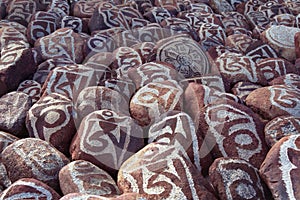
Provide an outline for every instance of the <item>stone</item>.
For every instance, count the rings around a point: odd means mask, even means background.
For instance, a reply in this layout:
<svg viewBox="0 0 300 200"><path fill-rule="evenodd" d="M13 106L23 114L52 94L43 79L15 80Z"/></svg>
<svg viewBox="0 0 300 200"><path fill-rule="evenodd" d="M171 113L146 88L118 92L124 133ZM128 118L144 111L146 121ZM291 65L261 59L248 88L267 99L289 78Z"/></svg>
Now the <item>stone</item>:
<svg viewBox="0 0 300 200"><path fill-rule="evenodd" d="M9 133L2 131L0 131L0 153L9 145L18 140L19 138Z"/></svg>
<svg viewBox="0 0 300 200"><path fill-rule="evenodd" d="M16 181L0 194L0 198L3 199L11 199L15 198L20 199L32 199L39 200L46 199L59 200L61 197L56 191L41 181L37 180L33 178L23 178Z"/></svg>
<svg viewBox="0 0 300 200"><path fill-rule="evenodd" d="M274 18L273 19L275 24L278 25L284 25L289 27L293 27L295 26L295 22L296 18L295 16L291 14L285 13L286 14L281 14L274 16Z"/></svg>
<svg viewBox="0 0 300 200"><path fill-rule="evenodd" d="M246 99L249 94L253 91L257 89L263 87L260 85L249 82L243 81L236 83L232 88L231 90L233 94L240 98L244 103Z"/></svg>
<svg viewBox="0 0 300 200"><path fill-rule="evenodd" d="M32 106L28 112L26 120L26 126L30 137L38 138L44 140L48 142L52 145L58 150L68 156L69 148L72 139L76 132L76 128L74 122L74 117L73 115L74 111L73 104L70 100L63 96L56 93L52 93L52 94L42 97L37 103Z"/></svg>
<svg viewBox="0 0 300 200"><path fill-rule="evenodd" d="M217 158L211 166L209 172L209 176L212 183L219 196L220 199L266 199L271 198L266 195L264 182L260 178L258 169L254 167L249 163L243 159L235 158Z"/></svg>
<svg viewBox="0 0 300 200"><path fill-rule="evenodd" d="M242 52L243 53L245 53L248 48L255 40L253 40L253 38L247 35L243 34L232 34L227 37L224 43L225 45L229 47L234 48Z"/></svg>
<svg viewBox="0 0 300 200"><path fill-rule="evenodd" d="M200 27L198 31L198 34L200 39L200 43L202 47L206 50L207 50L211 47L216 46L223 45L225 44L226 34L223 28L220 26L216 24L208 23L203 23Z"/></svg>
<svg viewBox="0 0 300 200"><path fill-rule="evenodd" d="M276 144L280 139L288 135L295 135L300 134L300 118L288 115L284 115L275 118L269 121L266 125L264 129L265 135L265 139L267 143L270 148Z"/></svg>
<svg viewBox="0 0 300 200"><path fill-rule="evenodd" d="M122 113L129 116L129 104L123 96L119 92L109 88L102 86L90 86L92 87L87 87L82 90L79 94L77 99L75 103L75 108L78 114L79 121L81 121L84 117L93 112L97 110L101 110L108 109L114 111L118 113Z"/></svg>
<svg viewBox="0 0 300 200"><path fill-rule="evenodd" d="M62 28L57 30L51 34L41 38L36 41L34 46L38 51L41 57L45 60L53 58L67 58L72 60L77 63L81 63L83 60L83 45L85 42L83 38L77 33L75 33L72 29L68 28Z"/></svg>
<svg viewBox="0 0 300 200"><path fill-rule="evenodd" d="M194 78L184 79L180 81L180 84L185 86L183 87L187 87L189 83L195 83L204 85L209 87L212 89L216 90L220 92L225 92L225 86L223 80L220 75L205 75L203 76Z"/></svg>
<svg viewBox="0 0 300 200"><path fill-rule="evenodd" d="M241 54L233 53L223 53L222 55L217 58L215 62L222 77L224 82L231 86L231 87L238 82L243 81L248 81L254 83L265 85L267 84L265 79L262 76L256 64L248 57Z"/></svg>
<svg viewBox="0 0 300 200"><path fill-rule="evenodd" d="M275 78L291 73L298 73L298 71L293 64L289 62L284 59L278 58L264 58L266 59L261 59L261 60L257 62L257 68L258 68L260 72L266 80L268 82L272 81Z"/></svg>
<svg viewBox="0 0 300 200"><path fill-rule="evenodd" d="M209 4L213 10L215 12L220 14L224 12L230 12L234 10L230 3L225 0L209 0Z"/></svg>
<svg viewBox="0 0 300 200"><path fill-rule="evenodd" d="M177 111L170 111L163 114L155 123L150 126L148 133L148 143L157 142L163 144L167 144L176 146L186 152L191 161L201 173L205 176L208 174L208 169L213 160L208 149L201 136L196 134L196 128L192 118L187 114L183 112Z"/></svg>
<svg viewBox="0 0 300 200"><path fill-rule="evenodd" d="M294 40L295 48L296 58L300 58L300 33L297 32L294 36Z"/></svg>
<svg viewBox="0 0 300 200"><path fill-rule="evenodd" d="M129 103L133 94L135 93L136 89L135 85L132 81L128 80L116 79L109 79L105 80L104 86L108 88L112 89L118 92L123 95L123 96Z"/></svg>
<svg viewBox="0 0 300 200"><path fill-rule="evenodd" d="M180 86L176 81L167 80L165 81L150 83L142 87L135 93L131 99L130 104L130 112L131 116L135 119L140 126L148 126L159 118L161 114L162 114L168 111L175 110L183 110L183 90Z"/></svg>
<svg viewBox="0 0 300 200"><path fill-rule="evenodd" d="M190 78L200 76L209 73L211 67L207 57L202 47L197 42L190 38L185 36L180 35L178 36L173 36L159 41L156 45L153 52L155 60L169 63L175 66L176 70L186 78Z"/></svg>
<svg viewBox="0 0 300 200"><path fill-rule="evenodd" d="M68 65L61 67L57 67L50 72L42 88L42 97L48 95L52 93L59 93L72 100L76 100L80 92L85 88L89 86L95 86L97 82L95 71L94 69L82 66L74 65Z"/></svg>
<svg viewBox="0 0 300 200"><path fill-rule="evenodd" d="M263 180L267 185L271 192L274 199L296 199L300 198L298 191L299 191L299 185L297 184L298 176L299 164L297 161L299 158L299 135L291 135L284 137L275 144L270 150L261 166L259 170L260 175Z"/></svg>
<svg viewBox="0 0 300 200"><path fill-rule="evenodd" d="M115 178L117 173L123 162L144 146L144 140L142 128L136 124L132 118L123 114L108 110L99 110L91 113L84 118L81 123L76 135L73 140L70 149L70 153L72 157L72 160L85 160L94 164L107 172Z"/></svg>
<svg viewBox="0 0 300 200"><path fill-rule="evenodd" d="M168 200L175 199L216 199L209 184L202 176L188 158L184 152L173 145L169 145L156 143L151 143L139 151L134 155L124 162L120 169L118 176L118 185L121 191L125 193L132 192L149 195L150 200L155 198Z"/></svg>
<svg viewBox="0 0 300 200"><path fill-rule="evenodd" d="M0 130L5 131L9 133L18 137L23 137L27 136L27 133L25 125L25 121L27 113L30 108L32 104L30 96L22 92L16 92L14 91L2 96L0 99Z"/></svg>
<svg viewBox="0 0 300 200"><path fill-rule="evenodd" d="M83 30L83 23L81 19L81 18L76 17L72 16L64 16L62 19L61 24L61 28L71 28L74 32L79 33L81 33Z"/></svg>
<svg viewBox="0 0 300 200"><path fill-rule="evenodd" d="M154 7L150 8L147 12L143 14L143 17L152 23L156 23L160 24L165 18L168 18L172 16L170 12L165 8L161 7Z"/></svg>
<svg viewBox="0 0 300 200"><path fill-rule="evenodd" d="M276 51L269 45L261 41L262 40L259 40L255 41L251 44L248 47L245 52L245 55L249 57L255 62L257 62L265 58L277 58L278 56Z"/></svg>
<svg viewBox="0 0 300 200"><path fill-rule="evenodd" d="M280 56L286 59L291 62L295 61L296 59L295 46L294 36L295 38L296 33L300 32L299 28L292 27L288 27L283 25L271 25L269 28L264 31L261 35L262 40L266 43L270 45L278 54Z"/></svg>
<svg viewBox="0 0 300 200"><path fill-rule="evenodd" d="M116 195L120 194L119 190L115 182L109 174L103 170L99 168L90 162L82 160L77 160L70 163L62 168L59 173L59 177L60 187L64 195L72 193L79 193L93 195L97 195L105 197L112 197Z"/></svg>
<svg viewBox="0 0 300 200"><path fill-rule="evenodd" d="M291 11L283 4L279 3L275 1L269 1L258 7L258 11L264 12L267 17L271 19L275 16L281 14L291 14Z"/></svg>
<svg viewBox="0 0 300 200"><path fill-rule="evenodd" d="M70 162L67 157L57 150L47 142L39 139L33 138L26 138L16 141L4 149L2 153L2 161L6 168L8 173L8 176L12 182L14 182L22 178L33 178L43 182L51 187L56 190L60 189L59 188L58 174L60 169L64 166Z"/></svg>
<svg viewBox="0 0 300 200"><path fill-rule="evenodd" d="M98 30L103 30L115 27L121 27L129 30L129 26L124 15L120 10L120 9L113 5L113 4L104 1L99 4L93 13L92 17L90 18L89 27L90 32L92 32Z"/></svg>
<svg viewBox="0 0 300 200"><path fill-rule="evenodd" d="M73 14L75 17L84 18L91 18L93 14L95 9L102 1L103 0L92 0L88 1L84 0L79 0L75 2L73 8Z"/></svg>
<svg viewBox="0 0 300 200"><path fill-rule="evenodd" d="M193 118L191 119L195 119L199 111L205 106L214 101L221 99L239 102L239 98L229 93L221 92L220 91L198 83L192 82L190 83L189 83L184 93L184 105L186 112Z"/></svg>
<svg viewBox="0 0 300 200"><path fill-rule="evenodd" d="M17 91L22 92L30 96L32 103L33 104L37 102L40 98L41 94L41 84L33 80L26 80L22 82L18 85Z"/></svg>
<svg viewBox="0 0 300 200"><path fill-rule="evenodd" d="M300 89L286 85L274 85L272 86L264 87L257 89L250 93L246 99L246 105L254 111L259 114L264 118L270 120L281 115L292 115L296 117L300 117L300 99L299 93L300 95Z"/></svg>
<svg viewBox="0 0 300 200"><path fill-rule="evenodd" d="M47 78L49 74L54 68L69 65L73 65L76 63L72 60L67 58L50 58L52 59L47 59L47 60L41 63L37 66L37 70L35 72L33 76L33 80L43 85Z"/></svg>
<svg viewBox="0 0 300 200"><path fill-rule="evenodd" d="M155 45L155 43L151 42L143 42L136 44L130 47L132 48L139 53L141 59L143 64L147 62L148 62L150 56L151 56L153 49Z"/></svg>
<svg viewBox="0 0 300 200"><path fill-rule="evenodd" d="M86 59L90 58L91 57L96 54L102 52L100 53L113 52L117 47L116 43L114 40L111 36L107 36L103 34L98 34L89 38L86 42L84 46L85 58Z"/></svg>
<svg viewBox="0 0 300 200"><path fill-rule="evenodd" d="M113 57L112 61L111 66L112 69L116 70L117 76L120 79L128 79L128 70L132 68L140 66L142 63L142 61L139 53L132 48L128 47L119 47L113 51Z"/></svg>
<svg viewBox="0 0 300 200"><path fill-rule="evenodd" d="M228 100L219 100L211 103L201 109L195 123L198 124L198 134L201 134L208 147L211 151L213 158L226 157L236 157L247 161L258 169L265 158L268 151L264 138L263 127L263 123L251 109L244 105Z"/></svg>
<svg viewBox="0 0 300 200"><path fill-rule="evenodd" d="M270 82L268 83L271 85L283 85L281 84L288 85L294 87L296 87L300 89L300 75L296 74L295 74L289 73L291 74L288 74L278 77L274 79Z"/></svg>
<svg viewBox="0 0 300 200"><path fill-rule="evenodd" d="M52 13L40 11L38 12L36 12L31 18L31 20L28 25L26 35L29 42L32 46L33 46L38 39L48 35L52 33L57 30L58 26L57 17Z"/></svg>
<svg viewBox="0 0 300 200"><path fill-rule="evenodd" d="M179 79L177 71L174 67L174 66L168 63L162 62L147 62L147 63L137 66L129 70L128 73L129 78L133 81L137 89L138 89L150 83L158 82L168 80L175 80Z"/></svg>

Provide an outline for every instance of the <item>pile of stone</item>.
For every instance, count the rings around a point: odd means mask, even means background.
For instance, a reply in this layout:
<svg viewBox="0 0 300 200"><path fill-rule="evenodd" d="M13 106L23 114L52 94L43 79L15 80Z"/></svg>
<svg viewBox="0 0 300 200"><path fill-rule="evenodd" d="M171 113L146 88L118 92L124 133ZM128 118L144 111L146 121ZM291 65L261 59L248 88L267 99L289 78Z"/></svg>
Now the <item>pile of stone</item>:
<svg viewBox="0 0 300 200"><path fill-rule="evenodd" d="M224 199L300 199L299 186L300 156L300 1L294 0L121 0L0 0L0 199L106 200L137 199L161 200Z"/></svg>

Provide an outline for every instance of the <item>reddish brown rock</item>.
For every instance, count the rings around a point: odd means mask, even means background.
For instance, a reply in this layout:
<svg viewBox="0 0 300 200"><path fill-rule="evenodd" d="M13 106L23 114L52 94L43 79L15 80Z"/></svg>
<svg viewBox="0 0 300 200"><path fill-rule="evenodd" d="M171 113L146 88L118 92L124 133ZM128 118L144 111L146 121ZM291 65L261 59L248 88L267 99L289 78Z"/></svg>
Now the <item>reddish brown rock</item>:
<svg viewBox="0 0 300 200"><path fill-rule="evenodd" d="M207 50L211 47L216 46L223 45L225 44L226 34L223 28L220 26L216 24L210 23L203 23L200 27L198 31L198 34L200 39L200 43L202 47L206 50Z"/></svg>
<svg viewBox="0 0 300 200"><path fill-rule="evenodd" d="M61 66L72 65L76 63L70 59L66 58L54 58L52 59L48 59L40 64L38 66L36 71L33 76L33 80L43 85L47 78L47 77L52 70L57 67L63 67Z"/></svg>
<svg viewBox="0 0 300 200"><path fill-rule="evenodd" d="M246 30L250 30L250 27L248 23L247 19L244 15L239 13L235 11L230 12L222 13L224 16L224 18L222 20L223 26L224 24L224 29L226 32L228 34L233 33L236 28L240 28ZM236 0L232 0L234 1Z"/></svg>
<svg viewBox="0 0 300 200"><path fill-rule="evenodd" d="M151 23L141 28L139 28L135 30L133 30L134 36L138 41L145 42L150 42L155 43L162 39L170 36L170 31L162 28L161 27L159 24L155 23Z"/></svg>
<svg viewBox="0 0 300 200"><path fill-rule="evenodd" d="M165 8L161 7L155 7L157 6L150 8L147 12L143 14L143 17L152 23L156 23L160 24L165 18L168 18L172 16L170 12Z"/></svg>
<svg viewBox="0 0 300 200"><path fill-rule="evenodd" d="M273 79L283 75L285 75L289 73L298 73L298 71L293 64L283 59L279 58L264 58L266 59L261 59L261 60L257 62L257 68L258 68L260 72L266 80L268 82L272 81Z"/></svg>
<svg viewBox="0 0 300 200"><path fill-rule="evenodd" d="M42 9L43 5L38 2L40 1L30 0L27 1L23 0L15 0L13 1L8 1L8 4L6 9L7 13L7 17L6 17L8 20L17 22L25 26L28 24L33 13Z"/></svg>
<svg viewBox="0 0 300 200"><path fill-rule="evenodd" d="M13 198L22 199L30 199L41 200L46 199L59 200L61 197L57 192L50 187L44 183L40 181L33 178L23 178L16 181L0 194L0 198L3 199L15 199Z"/></svg>
<svg viewBox="0 0 300 200"><path fill-rule="evenodd" d="M69 15L70 6L67 0L51 0L49 3L48 8L47 6L47 11L52 11L56 12L63 13L63 15Z"/></svg>
<svg viewBox="0 0 300 200"><path fill-rule="evenodd" d="M22 92L26 93L25 94L29 95L32 101L32 104L36 103L40 98L41 94L41 84L33 80L26 80L22 82L17 89L17 91Z"/></svg>
<svg viewBox="0 0 300 200"><path fill-rule="evenodd" d="M83 30L83 20L82 22L81 18L76 17L72 16L64 16L61 21L61 28L71 28L74 32L79 33L81 33Z"/></svg>
<svg viewBox="0 0 300 200"><path fill-rule="evenodd" d="M30 136L31 137L39 138L39 139L47 141L60 151L66 155L68 155L69 149L70 144L72 139L76 132L74 121L73 112L73 105L71 101L65 97L56 93L54 93L49 95L42 97L37 103L32 106L28 112L26 120L26 126Z"/></svg>
<svg viewBox="0 0 300 200"><path fill-rule="evenodd" d="M247 161L258 169L265 158L268 151L264 138L263 128L263 124L251 109L241 104L227 100L218 100L211 103L206 106L199 112L199 116L196 122L199 124L198 129L198 134L201 134L208 147L212 152L213 158L224 157L235 157L243 159Z"/></svg>
<svg viewBox="0 0 300 200"><path fill-rule="evenodd" d="M6 147L19 139L20 138L18 138L15 136L11 134L6 132L0 131L0 152L2 152Z"/></svg>
<svg viewBox="0 0 300 200"><path fill-rule="evenodd" d="M137 121L139 125L143 126L147 126L154 122L162 114L168 111L175 110L179 110L183 109L183 90L176 81L167 80L169 81L164 81L160 82L150 83L144 86L137 91L132 98L130 102L130 112L132 117Z"/></svg>
<svg viewBox="0 0 300 200"><path fill-rule="evenodd" d="M140 65L129 70L128 73L129 78L134 82L137 89L138 89L146 85L146 84L168 80L176 80L178 79L178 75L177 71L174 67L174 66L168 63L162 62L147 62L146 64Z"/></svg>
<svg viewBox="0 0 300 200"><path fill-rule="evenodd" d="M201 84L195 83L189 83L184 93L184 101L185 109L190 115L193 119L195 119L199 111L205 106L210 103L211 103L216 100L221 99L231 100L237 102L239 102L239 98L229 93L221 92L220 91Z"/></svg>
<svg viewBox="0 0 300 200"><path fill-rule="evenodd" d="M267 199L269 198L264 191L265 190L265 186L259 175L258 169L252 166L251 164L244 160L239 158L217 158L211 166L209 172L209 176L212 183L217 192L220 199Z"/></svg>
<svg viewBox="0 0 300 200"><path fill-rule="evenodd" d="M39 139L33 138L27 138L16 141L7 147L5 149L2 153L2 161L6 168L11 181L14 182L22 178L34 178L41 181L45 183L51 187L56 190L59 188L58 174L60 169L65 165L69 163L68 157L66 157L47 142Z"/></svg>
<svg viewBox="0 0 300 200"><path fill-rule="evenodd" d="M83 0L79 0L75 2L73 8L73 15L77 17L84 18L91 18L95 9L102 1L103 0L93 0L87 1Z"/></svg>
<svg viewBox="0 0 300 200"><path fill-rule="evenodd" d="M203 141L201 136L196 134L196 129L192 119L189 115L183 112L177 111L169 111L161 116L155 123L150 126L148 133L148 143L157 142L165 144L174 145L186 152L188 156L199 172L200 171L203 175L208 175L208 168L212 162L212 158L206 145Z"/></svg>
<svg viewBox="0 0 300 200"><path fill-rule="evenodd" d="M258 8L258 11L264 12L267 17L271 19L275 16L281 14L291 14L291 12L285 5L275 1L267 1L267 2L262 5L261 4Z"/></svg>
<svg viewBox="0 0 300 200"><path fill-rule="evenodd" d="M107 171L110 175L115 176L123 162L131 156L137 151L142 148L144 144L143 131L141 127L136 124L131 117L108 110L98 110L86 116L82 121L76 135L73 140L70 148L70 152L73 160L85 160L90 162Z"/></svg>
<svg viewBox="0 0 300 200"><path fill-rule="evenodd" d="M72 29L68 28L62 28L57 30L51 34L41 38L36 41L34 45L41 57L45 60L53 58L67 58L72 60L77 63L81 63L83 60L83 46L85 42L83 38L77 33L75 33Z"/></svg>
<svg viewBox="0 0 300 200"><path fill-rule="evenodd" d="M29 24L28 23L27 34L27 38L30 44L32 45L40 38L48 35L54 32L58 27L58 20L54 14L52 13L40 11L33 15L31 20Z"/></svg>
<svg viewBox="0 0 300 200"><path fill-rule="evenodd" d="M296 58L300 58L300 32L297 32L294 36L294 40L295 48Z"/></svg>
<svg viewBox="0 0 300 200"><path fill-rule="evenodd" d="M295 135L300 134L300 117L297 117L286 115L282 116L280 116L273 119L267 123L264 129L266 141L269 147L271 147L282 138L288 135Z"/></svg>
<svg viewBox="0 0 300 200"><path fill-rule="evenodd" d="M155 45L153 42L143 42L132 46L130 47L132 48L139 53L140 56L142 60L142 63L144 63L148 62L148 60L152 52Z"/></svg>
<svg viewBox="0 0 300 200"><path fill-rule="evenodd" d="M229 36L228 36L225 41L225 45L230 47L233 48L237 49L243 53L245 53L247 49L254 41L250 36L243 34L233 34Z"/></svg>
<svg viewBox="0 0 300 200"><path fill-rule="evenodd" d="M273 19L276 25L283 25L291 27L294 27L295 25L295 20L296 20L294 15L285 13L286 14L281 14L274 16L274 18Z"/></svg>
<svg viewBox="0 0 300 200"><path fill-rule="evenodd" d="M0 192L1 192L10 186L12 183L8 176L6 168L3 163L0 163L0 171L1 169L0 174Z"/></svg>
<svg viewBox="0 0 300 200"><path fill-rule="evenodd" d="M25 120L27 113L30 108L32 104L30 96L22 92L10 92L0 98L0 130L5 131L18 137L22 137L27 136L27 133L25 125Z"/></svg>
<svg viewBox="0 0 300 200"><path fill-rule="evenodd" d="M288 74L281 76L274 79L270 82L268 83L271 85L283 85L281 84L292 86L292 87L296 87L300 89L300 75L296 74Z"/></svg>
<svg viewBox="0 0 300 200"><path fill-rule="evenodd" d="M188 79L184 79L180 81L180 84L185 86L186 87L187 87L189 83L195 83L204 85L209 87L220 92L225 92L225 88L224 83L221 77L222 76L216 75L204 75L204 76L193 78Z"/></svg>
<svg viewBox="0 0 300 200"><path fill-rule="evenodd" d="M51 71L46 80L42 88L42 96L46 96L53 93L59 93L72 100L76 100L80 92L85 88L89 86L93 86L97 84L96 74L94 69L82 66L74 65L69 65L67 66L61 67L57 67Z"/></svg>
<svg viewBox="0 0 300 200"><path fill-rule="evenodd" d="M129 47L120 47L113 51L113 58L111 66L111 68L116 70L117 76L118 78L123 79L128 79L128 70L132 68L140 66L142 63L142 61L139 53L133 49Z"/></svg>
<svg viewBox="0 0 300 200"><path fill-rule="evenodd" d="M300 117L300 111L299 113L300 107L300 89L286 85L275 85L273 86L263 87L255 90L249 94L246 100L246 105L254 111L259 114L264 118L270 120L276 117L283 115L292 115L296 117Z"/></svg>
<svg viewBox="0 0 300 200"><path fill-rule="evenodd" d="M300 140L299 135L290 135L283 138L276 143L270 150L261 166L259 171L262 178L269 188L273 196L273 198L277 200L282 199L296 199L300 198L300 196L298 192L299 190L298 178L299 174L299 145Z"/></svg>
<svg viewBox="0 0 300 200"><path fill-rule="evenodd" d="M284 58L291 62L292 62L297 59L296 58L295 47L295 43L294 38L297 32L300 32L300 29L293 27L288 27L283 25L275 26L277 25L272 25L262 33L261 37L263 41L271 46L278 54L279 55Z"/></svg>
<svg viewBox="0 0 300 200"><path fill-rule="evenodd" d="M214 11L215 12L220 14L224 12L230 12L234 10L230 3L225 0L209 0L209 4Z"/></svg>
<svg viewBox="0 0 300 200"><path fill-rule="evenodd" d="M287 0L288 1L284 1L284 5L291 11L293 15L297 16L300 12L300 6L299 8L300 4L299 1Z"/></svg>
<svg viewBox="0 0 300 200"><path fill-rule="evenodd" d="M121 27L129 30L129 26L124 15L120 10L119 8L108 2L101 2L96 8L90 20L89 24L89 28L91 32L98 30L102 30L111 28L116 27Z"/></svg>
<svg viewBox="0 0 300 200"><path fill-rule="evenodd" d="M124 115L129 115L129 104L126 100L119 92L112 89L101 86L93 86L91 87L87 87L80 92L77 99L75 103L75 107L78 114L79 121L81 121L84 117L93 112L97 110L101 110L108 109L116 112L126 114Z"/></svg>
<svg viewBox="0 0 300 200"><path fill-rule="evenodd" d="M117 47L116 43L111 36L109 36L102 34L98 34L93 36L88 39L87 40L84 46L84 52L86 56L86 60L87 59L98 53L103 52L113 52Z"/></svg>
<svg viewBox="0 0 300 200"><path fill-rule="evenodd" d="M105 81L104 86L108 88L112 89L118 92L123 95L123 96L129 103L133 94L135 93L136 89L135 85L132 81L128 80L116 79L109 79Z"/></svg>
<svg viewBox="0 0 300 200"><path fill-rule="evenodd" d="M260 40L258 40L249 45L245 52L245 55L249 57L255 62L257 62L262 59L267 58L277 58L278 56L275 50L269 45L265 43Z"/></svg>
<svg viewBox="0 0 300 200"><path fill-rule="evenodd" d="M265 85L266 83L265 79L262 76L256 64L249 57L234 53L223 53L222 55L217 58L215 62L222 77L224 82L225 82L232 87L232 86L238 82L242 81L246 81L260 84Z"/></svg>
<svg viewBox="0 0 300 200"><path fill-rule="evenodd" d="M7 27L9 28L12 27L24 35L26 35L27 27L24 26L16 22L7 20L1 20L0 23L0 28Z"/></svg>
<svg viewBox="0 0 300 200"><path fill-rule="evenodd" d="M249 94L253 91L257 89L263 87L260 85L249 82L238 82L233 86L231 90L233 94L240 98L244 103L246 99Z"/></svg>
<svg viewBox="0 0 300 200"><path fill-rule="evenodd" d="M19 31L20 30L15 28L10 24L6 24L6 26L1 27L0 30L0 36L2 43L1 41L0 48L1 50L6 46L10 44L14 44L14 43L22 41L26 43L27 43L27 39L23 33Z"/></svg>
<svg viewBox="0 0 300 200"><path fill-rule="evenodd" d="M197 42L190 38L182 35L178 36L173 36L159 41L156 45L154 51L154 56L153 56L156 61L160 61L169 63L175 66L176 70L180 73L186 78L195 77L210 73L211 68L210 64L201 46Z"/></svg>
<svg viewBox="0 0 300 200"><path fill-rule="evenodd" d="M59 175L60 187L64 195L71 193L82 193L92 195L97 195L101 196L110 197L114 196L120 193L118 188L115 182L109 174L88 161L81 160L77 160L72 162L65 166L60 170Z"/></svg>
<svg viewBox="0 0 300 200"><path fill-rule="evenodd" d="M69 194L68 194L62 197L60 200L82 200L80 199L89 200L112 200L111 198L98 196L99 195L92 195L80 193L71 193Z"/></svg>
<svg viewBox="0 0 300 200"><path fill-rule="evenodd" d="M121 191L125 193L132 192L149 195L150 200L155 198L168 200L175 199L217 199L211 191L212 191L211 187L198 171L185 154L179 149L175 147L177 146L155 143L151 143L124 162L120 169L118 176L118 184Z"/></svg>

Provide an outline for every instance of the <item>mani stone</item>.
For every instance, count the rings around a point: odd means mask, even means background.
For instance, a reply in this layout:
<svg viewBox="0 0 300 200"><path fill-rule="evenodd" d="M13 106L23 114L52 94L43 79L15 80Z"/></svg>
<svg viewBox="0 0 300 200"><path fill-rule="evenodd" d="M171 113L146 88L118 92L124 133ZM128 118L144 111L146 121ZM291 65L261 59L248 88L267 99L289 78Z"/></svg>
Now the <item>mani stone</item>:
<svg viewBox="0 0 300 200"><path fill-rule="evenodd" d="M18 140L6 147L2 153L2 161L5 166L7 170L9 179L14 182L22 178L33 178L41 181L58 191L59 187L58 173L61 168L69 163L69 159L64 155L52 146L47 142L39 139L33 138L26 138Z"/></svg>

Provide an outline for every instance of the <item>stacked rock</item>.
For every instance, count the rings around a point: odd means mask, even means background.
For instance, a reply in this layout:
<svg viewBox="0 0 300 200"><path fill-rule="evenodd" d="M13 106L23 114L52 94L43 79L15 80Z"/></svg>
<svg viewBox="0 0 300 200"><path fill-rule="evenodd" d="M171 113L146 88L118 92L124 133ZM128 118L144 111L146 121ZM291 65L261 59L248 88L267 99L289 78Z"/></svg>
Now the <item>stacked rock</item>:
<svg viewBox="0 0 300 200"><path fill-rule="evenodd" d="M141 0L0 0L0 199L52 199L147 200L252 199L300 199L300 187L298 179L300 167L300 47L300 1L290 0Z"/></svg>

